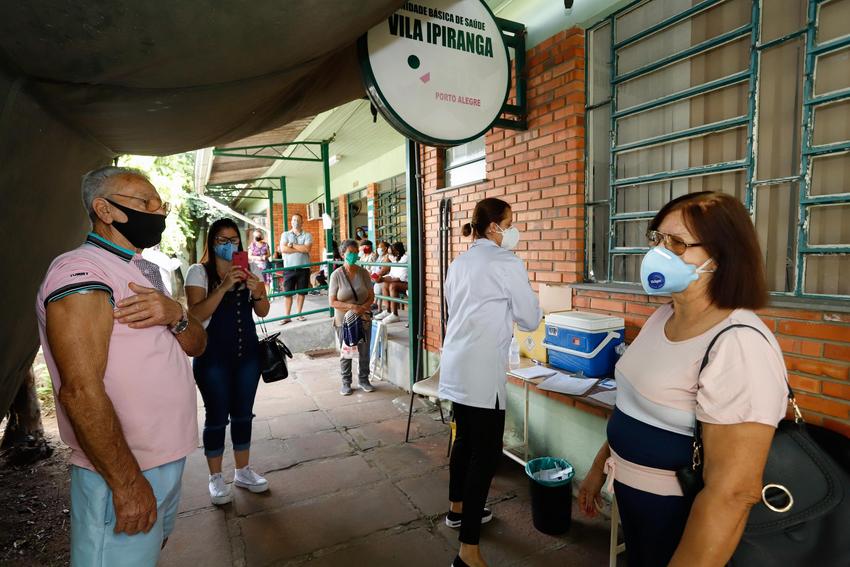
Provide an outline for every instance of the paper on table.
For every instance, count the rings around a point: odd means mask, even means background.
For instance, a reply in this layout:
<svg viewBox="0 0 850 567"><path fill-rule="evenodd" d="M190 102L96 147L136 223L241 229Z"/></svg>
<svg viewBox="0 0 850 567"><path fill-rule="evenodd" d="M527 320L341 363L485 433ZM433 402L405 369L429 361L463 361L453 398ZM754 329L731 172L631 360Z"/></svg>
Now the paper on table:
<svg viewBox="0 0 850 567"><path fill-rule="evenodd" d="M510 373L528 380L552 376L558 373L556 371L547 367L539 365L535 365L527 368L510 370Z"/></svg>
<svg viewBox="0 0 850 567"><path fill-rule="evenodd" d="M614 406L616 401L616 389L611 390L607 390L598 392L588 397L592 398L608 405Z"/></svg>
<svg viewBox="0 0 850 567"><path fill-rule="evenodd" d="M540 389L547 390L572 395L579 396L583 395L593 387L596 383L596 379L580 378L576 378L556 371L555 375L548 378L537 386Z"/></svg>

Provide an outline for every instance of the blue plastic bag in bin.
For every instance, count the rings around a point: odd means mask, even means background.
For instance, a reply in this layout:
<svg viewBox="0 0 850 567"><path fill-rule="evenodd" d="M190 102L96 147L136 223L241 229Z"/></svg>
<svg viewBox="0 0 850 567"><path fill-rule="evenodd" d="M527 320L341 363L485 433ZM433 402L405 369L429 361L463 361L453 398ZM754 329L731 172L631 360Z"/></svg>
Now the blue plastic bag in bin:
<svg viewBox="0 0 850 567"><path fill-rule="evenodd" d="M553 487L561 486L570 482L574 476L574 469L572 465L564 459L551 457L540 457L528 461L525 467L526 474L536 482L544 486Z"/></svg>

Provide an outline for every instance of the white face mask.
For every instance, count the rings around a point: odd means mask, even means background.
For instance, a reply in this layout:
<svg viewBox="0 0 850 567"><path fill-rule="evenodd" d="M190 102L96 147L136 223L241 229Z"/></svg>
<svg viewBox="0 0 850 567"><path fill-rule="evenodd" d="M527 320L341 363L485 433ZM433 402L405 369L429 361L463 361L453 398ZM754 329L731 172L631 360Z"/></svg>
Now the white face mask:
<svg viewBox="0 0 850 567"><path fill-rule="evenodd" d="M297 218L293 218L291 222L293 228L296 229L300 229L301 225L301 220Z"/></svg>
<svg viewBox="0 0 850 567"><path fill-rule="evenodd" d="M503 229L497 224L496 226L498 230L502 235L502 240L500 245L503 249L514 250L520 241L520 231L514 226L512 226L507 229Z"/></svg>

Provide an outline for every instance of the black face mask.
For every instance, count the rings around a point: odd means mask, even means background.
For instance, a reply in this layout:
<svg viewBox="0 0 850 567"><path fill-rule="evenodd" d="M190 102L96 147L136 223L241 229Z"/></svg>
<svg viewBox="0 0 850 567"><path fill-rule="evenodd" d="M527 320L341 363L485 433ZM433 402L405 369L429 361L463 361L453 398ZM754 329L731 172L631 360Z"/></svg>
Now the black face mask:
<svg viewBox="0 0 850 567"><path fill-rule="evenodd" d="M122 222L113 221L113 225L134 247L142 249L152 247L160 243L162 234L165 229L166 221L166 215L138 211L121 205L107 199L105 200L126 214L128 218L127 222Z"/></svg>

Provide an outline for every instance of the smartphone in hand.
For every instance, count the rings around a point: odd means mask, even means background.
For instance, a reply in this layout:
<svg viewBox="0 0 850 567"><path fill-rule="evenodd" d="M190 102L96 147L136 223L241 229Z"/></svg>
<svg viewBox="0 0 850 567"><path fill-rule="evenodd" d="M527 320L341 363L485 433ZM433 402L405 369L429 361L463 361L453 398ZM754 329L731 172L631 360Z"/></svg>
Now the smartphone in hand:
<svg viewBox="0 0 850 567"><path fill-rule="evenodd" d="M245 251L237 251L232 253L232 264L233 266L242 268L247 274L249 271L248 253Z"/></svg>

